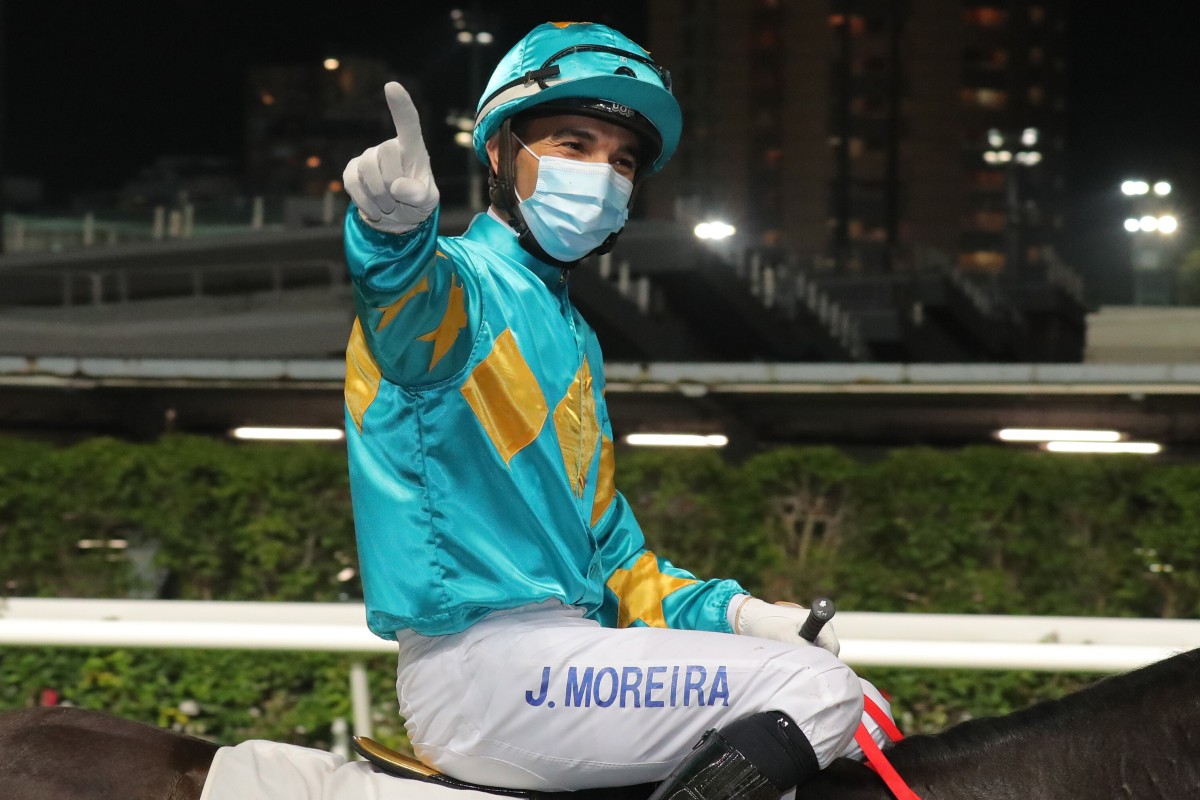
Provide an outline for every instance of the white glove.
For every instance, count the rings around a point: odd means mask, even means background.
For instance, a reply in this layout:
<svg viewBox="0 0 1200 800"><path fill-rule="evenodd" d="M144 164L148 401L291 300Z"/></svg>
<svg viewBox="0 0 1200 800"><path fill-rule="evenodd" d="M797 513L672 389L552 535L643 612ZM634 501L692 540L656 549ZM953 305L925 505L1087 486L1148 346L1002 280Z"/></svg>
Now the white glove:
<svg viewBox="0 0 1200 800"><path fill-rule="evenodd" d="M736 613L734 628L735 633L799 645L815 644L836 656L840 651L840 644L831 624L827 623L822 629L815 642L810 643L798 634L808 615L808 609L792 603L782 602L771 604L753 597L747 597L741 604Z"/></svg>
<svg viewBox="0 0 1200 800"><path fill-rule="evenodd" d="M438 204L440 196L432 175L428 153L422 138L418 113L408 92L398 82L389 82L384 86L385 96L397 134L395 138L368 149L348 163L343 174L343 185L359 209L360 217L374 229L391 233L405 233L412 230L431 215Z"/></svg>

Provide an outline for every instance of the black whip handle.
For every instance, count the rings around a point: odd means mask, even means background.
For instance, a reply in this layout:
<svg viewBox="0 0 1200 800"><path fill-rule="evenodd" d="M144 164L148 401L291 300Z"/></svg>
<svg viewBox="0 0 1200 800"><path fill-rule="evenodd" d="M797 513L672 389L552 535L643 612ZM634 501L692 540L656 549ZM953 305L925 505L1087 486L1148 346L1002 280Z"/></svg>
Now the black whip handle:
<svg viewBox="0 0 1200 800"><path fill-rule="evenodd" d="M833 601L828 598L816 598L813 603L807 618L799 630L799 635L804 639L810 642L814 642L824 625L832 619L836 611Z"/></svg>

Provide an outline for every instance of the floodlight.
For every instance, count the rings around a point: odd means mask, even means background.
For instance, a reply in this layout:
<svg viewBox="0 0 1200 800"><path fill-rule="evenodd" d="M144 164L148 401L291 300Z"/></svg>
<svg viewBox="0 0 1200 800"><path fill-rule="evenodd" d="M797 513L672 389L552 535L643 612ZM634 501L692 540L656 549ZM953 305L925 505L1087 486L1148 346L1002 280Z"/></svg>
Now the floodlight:
<svg viewBox="0 0 1200 800"><path fill-rule="evenodd" d="M1016 442L1046 442L1056 440L1067 440L1085 442L1116 442L1120 440L1121 432L1110 430L1064 429L1009 428L996 431L997 438L1003 441Z"/></svg>
<svg viewBox="0 0 1200 800"><path fill-rule="evenodd" d="M704 239L719 240L727 238L736 233L736 228L730 224L720 221L710 221L697 224L694 229L694 234L697 238Z"/></svg>
<svg viewBox="0 0 1200 800"><path fill-rule="evenodd" d="M1116 454L1131 454L1154 455L1159 453L1163 450L1162 445L1154 442L1090 442L1068 441L1051 441L1043 445L1048 452L1063 453Z"/></svg>
<svg viewBox="0 0 1200 800"><path fill-rule="evenodd" d="M344 438L344 431L339 428L264 427L247 427L235 428L231 433L234 438L244 440L281 440L304 441L338 441Z"/></svg>
<svg viewBox="0 0 1200 800"><path fill-rule="evenodd" d="M662 433L636 433L625 436L626 443L635 446L701 447L725 447L728 443L728 438L721 434L711 434L707 435L697 434Z"/></svg>

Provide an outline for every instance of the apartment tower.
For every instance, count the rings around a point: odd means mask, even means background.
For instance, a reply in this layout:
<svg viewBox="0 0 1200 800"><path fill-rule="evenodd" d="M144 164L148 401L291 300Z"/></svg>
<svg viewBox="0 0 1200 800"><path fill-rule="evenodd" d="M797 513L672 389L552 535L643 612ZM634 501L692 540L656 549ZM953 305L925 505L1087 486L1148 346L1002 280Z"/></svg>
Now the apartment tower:
<svg viewBox="0 0 1200 800"><path fill-rule="evenodd" d="M1065 10L1058 0L650 0L648 47L671 70L684 115L684 137L676 159L647 189L650 215L688 222L719 218L735 223L749 246L780 251L815 269L843 272L890 272L946 265L975 274L1016 276L1050 259L1062 223L1065 108Z"/></svg>

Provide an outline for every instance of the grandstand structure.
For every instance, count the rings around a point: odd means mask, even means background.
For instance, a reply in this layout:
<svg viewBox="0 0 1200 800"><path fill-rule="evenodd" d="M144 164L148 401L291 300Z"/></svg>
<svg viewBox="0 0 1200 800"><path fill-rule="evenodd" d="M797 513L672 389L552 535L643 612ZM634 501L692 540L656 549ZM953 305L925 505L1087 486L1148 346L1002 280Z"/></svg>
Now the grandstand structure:
<svg viewBox="0 0 1200 800"><path fill-rule="evenodd" d="M707 245L678 224L648 220L631 222L614 254L583 264L571 277L573 298L596 329L606 352L610 411L618 437L635 432L725 433L732 454L780 444L824 443L871 449L917 444L953 446L989 441L1000 427L1109 427L1134 438L1158 440L1183 457L1200 442L1200 417L1189 397L1200 390L1200 370L1186 365L1082 364L1087 309L1072 285L1045 280L1006 295L938 266L897 274L837 278L752 251L734 253ZM148 439L168 430L220 435L239 425L340 426L344 344L354 315L336 213L324 224L281 226L145 241L10 252L0 258L0 430L69 441L96 433ZM462 231L470 216L449 209L442 217L443 233Z"/></svg>

